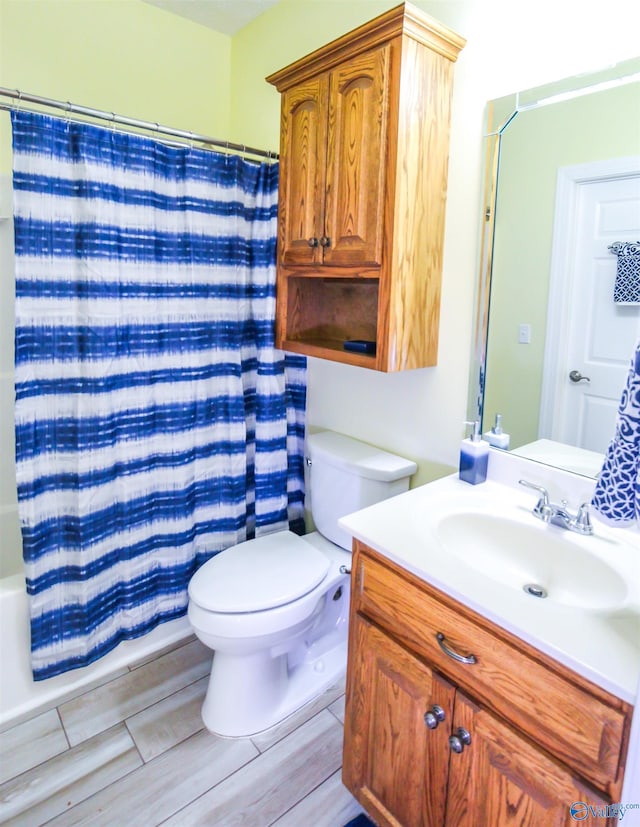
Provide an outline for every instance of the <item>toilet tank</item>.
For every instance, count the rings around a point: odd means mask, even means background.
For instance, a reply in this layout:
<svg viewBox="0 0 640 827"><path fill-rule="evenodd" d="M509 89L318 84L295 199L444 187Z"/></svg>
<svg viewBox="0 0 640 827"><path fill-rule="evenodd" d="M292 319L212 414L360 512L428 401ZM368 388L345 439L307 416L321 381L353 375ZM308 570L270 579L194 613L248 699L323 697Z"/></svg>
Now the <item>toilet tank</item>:
<svg viewBox="0 0 640 827"><path fill-rule="evenodd" d="M309 473L309 488L312 516L316 529L325 537L346 550L351 550L351 534L338 526L338 520L346 515L408 490L410 477L417 469L416 463L341 434L329 431L307 435L307 454L311 463Z"/></svg>

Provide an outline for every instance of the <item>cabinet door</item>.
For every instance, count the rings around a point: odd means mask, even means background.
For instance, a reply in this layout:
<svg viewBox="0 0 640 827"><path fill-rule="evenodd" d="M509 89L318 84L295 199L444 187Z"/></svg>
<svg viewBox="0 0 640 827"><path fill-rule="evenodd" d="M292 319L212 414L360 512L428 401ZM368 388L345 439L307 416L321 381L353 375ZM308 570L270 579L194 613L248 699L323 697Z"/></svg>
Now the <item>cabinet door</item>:
<svg viewBox="0 0 640 827"><path fill-rule="evenodd" d="M446 827L477 827L482 824L499 827L569 827L577 822L571 815L571 806L580 802L587 806L606 809L605 801L582 786L562 765L554 761L490 713L478 707L458 691L456 695L454 719L452 730L454 735L461 726L470 734L470 743L458 754L452 752L450 756ZM609 821L602 819L603 827Z"/></svg>
<svg viewBox="0 0 640 827"><path fill-rule="evenodd" d="M358 56L332 71L330 76L325 231L328 243L324 250L324 264L340 266L381 266L387 159L390 57L392 46L388 44Z"/></svg>
<svg viewBox="0 0 640 827"><path fill-rule="evenodd" d="M326 142L328 79L326 75L320 75L296 86L283 94L281 116L281 162L279 188L279 261L286 265L308 265L321 262L323 249L318 241L324 235L324 207L326 160Z"/></svg>
<svg viewBox="0 0 640 827"><path fill-rule="evenodd" d="M434 827L443 823L445 802L449 735L454 689L419 660L359 615L354 614L350 641L350 671L347 698L343 771L345 782L381 827ZM435 704L443 709L445 717L433 730L425 724L425 715Z"/></svg>

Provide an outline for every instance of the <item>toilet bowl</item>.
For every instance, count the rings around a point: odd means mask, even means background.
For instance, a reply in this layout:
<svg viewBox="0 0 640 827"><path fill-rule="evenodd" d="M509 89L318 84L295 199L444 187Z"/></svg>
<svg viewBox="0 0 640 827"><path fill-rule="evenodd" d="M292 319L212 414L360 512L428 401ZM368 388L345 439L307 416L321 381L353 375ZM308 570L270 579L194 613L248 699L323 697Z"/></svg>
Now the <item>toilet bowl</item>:
<svg viewBox="0 0 640 827"><path fill-rule="evenodd" d="M416 464L339 434L327 431L309 436L311 510L319 530L301 537L285 530L241 543L215 555L196 572L189 584L188 618L197 637L214 651L212 670L201 714L206 727L215 734L227 737L244 737L274 726L341 678L346 669L350 581L350 537L337 525L339 517L407 489L409 477L416 469Z"/></svg>

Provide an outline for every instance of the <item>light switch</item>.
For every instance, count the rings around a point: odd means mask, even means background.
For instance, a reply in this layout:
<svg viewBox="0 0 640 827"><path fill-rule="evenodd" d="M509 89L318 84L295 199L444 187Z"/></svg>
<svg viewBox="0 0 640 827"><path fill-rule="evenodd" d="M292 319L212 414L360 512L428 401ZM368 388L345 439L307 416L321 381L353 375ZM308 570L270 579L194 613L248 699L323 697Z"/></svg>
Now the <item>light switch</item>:
<svg viewBox="0 0 640 827"><path fill-rule="evenodd" d="M531 324L520 324L518 330L518 342L522 344L529 344L531 341Z"/></svg>

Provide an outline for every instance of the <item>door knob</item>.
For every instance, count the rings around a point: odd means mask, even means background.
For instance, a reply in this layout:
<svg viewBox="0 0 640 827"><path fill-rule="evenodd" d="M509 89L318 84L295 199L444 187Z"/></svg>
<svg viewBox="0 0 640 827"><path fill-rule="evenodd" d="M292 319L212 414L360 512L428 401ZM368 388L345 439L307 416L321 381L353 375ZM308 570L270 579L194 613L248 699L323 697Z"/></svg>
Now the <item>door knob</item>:
<svg viewBox="0 0 640 827"><path fill-rule="evenodd" d="M471 741L471 735L464 727L458 727L457 734L449 736L449 744L452 751L459 754L463 752L465 745L470 745Z"/></svg>
<svg viewBox="0 0 640 827"><path fill-rule="evenodd" d="M433 705L430 710L425 713L424 718L426 726L430 729L436 729L439 723L445 720L445 711L438 705Z"/></svg>
<svg viewBox="0 0 640 827"><path fill-rule="evenodd" d="M575 383L582 381L590 382L590 378L582 375L579 370L572 370L569 374L570 380Z"/></svg>
<svg viewBox="0 0 640 827"><path fill-rule="evenodd" d="M316 237L312 237L308 239L308 245L313 248L317 247L319 243L317 238Z"/></svg>

